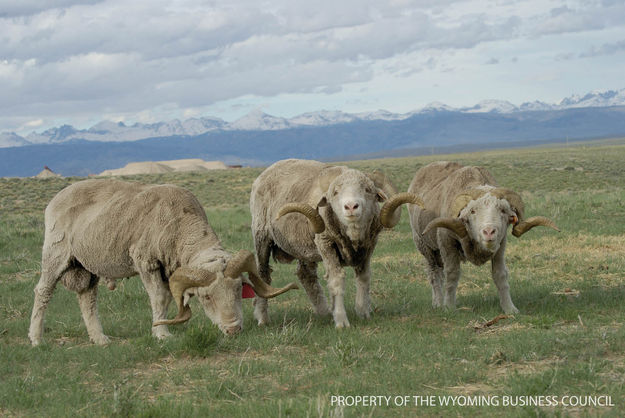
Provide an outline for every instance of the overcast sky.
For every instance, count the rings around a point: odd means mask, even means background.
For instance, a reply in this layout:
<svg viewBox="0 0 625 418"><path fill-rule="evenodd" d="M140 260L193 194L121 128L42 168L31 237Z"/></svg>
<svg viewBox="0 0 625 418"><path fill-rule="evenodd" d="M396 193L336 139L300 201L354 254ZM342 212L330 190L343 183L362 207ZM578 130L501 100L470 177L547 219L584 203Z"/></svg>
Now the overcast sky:
<svg viewBox="0 0 625 418"><path fill-rule="evenodd" d="M526 101L540 100L552 103L570 95L625 87L625 1L621 0L492 0L330 0L226 0L222 1L178 0L0 0L0 132L13 131L23 134L67 123L79 128L89 127L100 121L150 122L212 115L231 121L257 108L276 116L289 117L316 110L408 112L438 100L452 106L472 105L484 99L503 99L518 105Z"/></svg>

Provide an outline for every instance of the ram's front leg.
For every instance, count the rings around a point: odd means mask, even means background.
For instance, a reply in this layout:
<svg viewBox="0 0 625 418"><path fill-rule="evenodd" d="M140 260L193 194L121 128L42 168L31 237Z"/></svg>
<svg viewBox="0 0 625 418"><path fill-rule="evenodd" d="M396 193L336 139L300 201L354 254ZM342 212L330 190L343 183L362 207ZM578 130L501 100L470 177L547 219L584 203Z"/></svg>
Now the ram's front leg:
<svg viewBox="0 0 625 418"><path fill-rule="evenodd" d="M458 254L456 248L448 248L444 245L441 249L441 256L444 264L443 269L445 280L445 286L444 305L446 308L453 309L456 305L456 293L461 271L460 268L460 259Z"/></svg>
<svg viewBox="0 0 625 418"><path fill-rule="evenodd" d="M514 305L511 299L508 280L509 278L509 273L505 263L504 255L505 251L505 240L491 261L492 271L492 278L498 290L501 307L506 314L512 314L519 313L519 311Z"/></svg>
<svg viewBox="0 0 625 418"><path fill-rule="evenodd" d="M140 276L148 294L152 310L152 323L167 319L167 312L168 306L172 299L171 293L158 270L152 271L141 271ZM158 325L152 327L152 335L158 339L162 339L171 336L171 334L166 325Z"/></svg>
<svg viewBox="0 0 625 418"><path fill-rule="evenodd" d="M356 290L355 309L358 316L364 319L369 319L371 312L370 287L370 261L368 258L363 264L355 267L354 269L356 276Z"/></svg>
<svg viewBox="0 0 625 418"><path fill-rule="evenodd" d="M328 282L329 293L331 297L333 318L334 318L336 328L345 328L350 326L345 310L344 303L344 290L345 274L344 270L341 266L337 255L331 243L322 239L318 239L317 244L326 272L325 276Z"/></svg>
<svg viewBox="0 0 625 418"><path fill-rule="evenodd" d="M327 272L328 284L329 292L331 296L333 319L334 319L336 328L345 328L350 327L349 321L348 321L344 305L344 295L345 273L343 269L339 264L331 265L325 264Z"/></svg>

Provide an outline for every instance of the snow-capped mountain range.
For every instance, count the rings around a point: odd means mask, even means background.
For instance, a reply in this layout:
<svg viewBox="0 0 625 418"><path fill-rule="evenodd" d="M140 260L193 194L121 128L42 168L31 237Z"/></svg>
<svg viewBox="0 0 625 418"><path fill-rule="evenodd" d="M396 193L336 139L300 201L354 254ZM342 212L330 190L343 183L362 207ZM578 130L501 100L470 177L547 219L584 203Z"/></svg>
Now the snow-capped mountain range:
<svg viewBox="0 0 625 418"><path fill-rule="evenodd" d="M555 104L550 104L540 101L528 102L517 106L507 101L497 100L484 100L471 107L454 108L439 102L431 103L421 109L406 113L398 114L383 110L352 114L339 111L321 111L305 113L291 118L286 118L269 115L259 110L255 110L237 120L230 123L215 117L190 118L184 121L176 120L148 124L136 123L128 126L122 122L103 121L89 128L80 130L68 125L52 128L40 133L33 132L24 137L11 132L0 133L0 147L13 147L37 144L50 144L67 142L73 140L81 140L107 142L123 142L151 138L175 136L193 136L216 131L256 131L281 130L294 128L326 126L373 120L390 121L404 120L418 114L433 112L490 113L502 114L529 111L549 111L575 108L625 106L625 88L620 90L599 91L591 92L583 96L575 95L566 98Z"/></svg>

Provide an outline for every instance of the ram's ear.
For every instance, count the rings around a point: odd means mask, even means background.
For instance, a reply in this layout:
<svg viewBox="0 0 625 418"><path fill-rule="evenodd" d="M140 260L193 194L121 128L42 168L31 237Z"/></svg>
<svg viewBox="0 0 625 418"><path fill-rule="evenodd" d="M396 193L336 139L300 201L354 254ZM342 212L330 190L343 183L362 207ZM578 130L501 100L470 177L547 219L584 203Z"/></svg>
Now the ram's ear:
<svg viewBox="0 0 625 418"><path fill-rule="evenodd" d="M315 209L322 207L327 205L327 200L325 192L325 190L322 190L318 187L314 187L311 194L309 199L308 204Z"/></svg>
<svg viewBox="0 0 625 418"><path fill-rule="evenodd" d="M377 189L383 191L387 198L398 193L396 189L388 177L380 170L377 169L370 173L364 173L370 180L372 180Z"/></svg>
<svg viewBox="0 0 625 418"><path fill-rule="evenodd" d="M317 185L319 189L324 191L324 193L327 191L330 185L347 167L343 166L328 166L321 171L317 179Z"/></svg>
<svg viewBox="0 0 625 418"><path fill-rule="evenodd" d="M321 197L318 201L316 205L318 207L322 207L327 206L327 199L325 195L323 196L321 196Z"/></svg>
<svg viewBox="0 0 625 418"><path fill-rule="evenodd" d="M188 306L189 302L189 301L192 297L196 295L197 287L193 287L195 288L190 288L185 290L183 293L183 306Z"/></svg>
<svg viewBox="0 0 625 418"><path fill-rule="evenodd" d="M376 198L378 202L385 202L388 198L388 197L384 191L380 189L377 190Z"/></svg>

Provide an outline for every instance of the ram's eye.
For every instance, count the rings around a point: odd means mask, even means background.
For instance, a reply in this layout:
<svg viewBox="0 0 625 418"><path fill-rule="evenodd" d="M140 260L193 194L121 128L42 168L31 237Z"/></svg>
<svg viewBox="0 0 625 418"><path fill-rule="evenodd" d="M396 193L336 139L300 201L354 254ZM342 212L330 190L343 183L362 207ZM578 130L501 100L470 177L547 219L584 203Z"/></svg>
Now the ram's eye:
<svg viewBox="0 0 625 418"><path fill-rule="evenodd" d="M473 208L470 212L471 214L475 214L475 210Z"/></svg>
<svg viewBox="0 0 625 418"><path fill-rule="evenodd" d="M336 196L338 194L338 190L336 188L333 192L333 196Z"/></svg>
<svg viewBox="0 0 625 418"><path fill-rule="evenodd" d="M211 300L211 296L209 295L205 295L204 298L205 300L209 301Z"/></svg>

